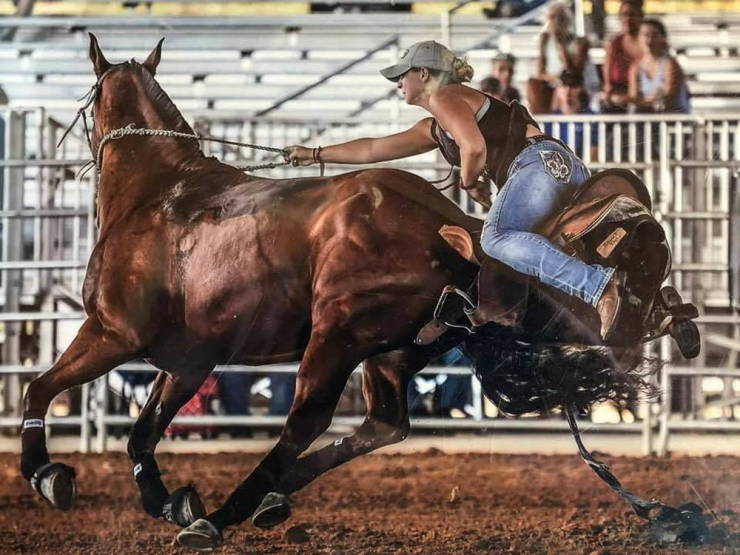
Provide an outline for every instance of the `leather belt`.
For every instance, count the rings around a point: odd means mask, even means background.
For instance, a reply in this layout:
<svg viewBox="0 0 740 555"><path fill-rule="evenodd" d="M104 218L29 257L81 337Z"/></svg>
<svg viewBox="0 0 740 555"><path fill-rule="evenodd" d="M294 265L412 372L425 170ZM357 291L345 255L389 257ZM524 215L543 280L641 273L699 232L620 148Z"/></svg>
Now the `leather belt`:
<svg viewBox="0 0 740 555"><path fill-rule="evenodd" d="M530 146L541 142L548 141L553 141L567 148L567 146L560 140L554 137L547 135L542 134L542 135L533 136L525 139L525 146Z"/></svg>

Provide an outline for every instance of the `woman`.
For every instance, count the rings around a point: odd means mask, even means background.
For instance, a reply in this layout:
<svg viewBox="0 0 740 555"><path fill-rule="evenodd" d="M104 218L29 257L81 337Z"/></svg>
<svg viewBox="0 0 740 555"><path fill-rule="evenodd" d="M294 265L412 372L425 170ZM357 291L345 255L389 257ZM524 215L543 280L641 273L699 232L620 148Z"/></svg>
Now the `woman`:
<svg viewBox="0 0 740 555"><path fill-rule="evenodd" d="M398 159L439 148L450 163L460 167L460 185L464 188L474 187L481 176L490 177L500 189L484 225L481 244L487 254L521 273L536 277L543 282L577 297L596 308L602 320L602 335L605 339L616 318L621 292L613 269L584 263L566 254L556 245L533 231L554 213L564 207L590 174L583 163L562 143L544 135L526 110L516 102L505 103L461 84L473 78L473 68L442 45L432 40L413 44L397 64L381 70L382 76L397 83L407 103L425 108L432 115L403 132L380 138L364 138L316 149L299 146L289 146L287 158L294 165L308 165L319 162L360 164Z"/></svg>
<svg viewBox="0 0 740 555"><path fill-rule="evenodd" d="M636 112L671 112L688 113L690 109L689 93L684 74L676 59L670 55L666 29L660 21L652 19L642 21L639 32L639 39L644 52L644 56L631 65L629 80L629 100L634 106Z"/></svg>
<svg viewBox="0 0 740 555"><path fill-rule="evenodd" d="M642 2L638 0L625 0L620 3L619 17L621 32L611 40L607 47L603 69L603 85L602 98L603 102L602 111L606 113L623 113L627 111L629 82L629 73L631 65L642 57L643 51L638 34L643 17Z"/></svg>
<svg viewBox="0 0 740 555"><path fill-rule="evenodd" d="M572 15L568 7L560 2L551 6L547 13L545 30L541 33L539 41L539 55L537 65L537 75L528 81L528 100L533 113L546 113L551 111L551 101L554 89L558 83L559 77L564 70L586 75L588 60L588 41L584 38L575 36L572 32Z"/></svg>

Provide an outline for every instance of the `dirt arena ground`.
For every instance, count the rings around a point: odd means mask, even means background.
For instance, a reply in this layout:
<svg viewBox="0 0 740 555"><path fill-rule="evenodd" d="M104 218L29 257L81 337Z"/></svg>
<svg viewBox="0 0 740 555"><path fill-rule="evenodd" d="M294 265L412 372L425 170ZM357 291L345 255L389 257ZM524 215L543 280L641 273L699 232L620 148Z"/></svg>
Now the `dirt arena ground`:
<svg viewBox="0 0 740 555"><path fill-rule="evenodd" d="M575 456L449 455L433 451L419 454L366 456L326 475L295 496L293 516L287 523L265 532L246 524L227 532L222 553L492 553L579 553L583 554L681 552L673 546L661 550L647 535L645 524ZM184 553L173 544L176 528L146 516L140 509L127 458L121 452L102 455L63 455L56 459L77 467L80 498L74 511L59 513L39 499L19 475L17 455L0 454L0 550L4 553L126 554L131 553ZM679 457L671 459L625 458L603 456L626 487L644 497L654 496L672 505L692 501L712 509L731 531L728 545L701 548L700 553L740 553L740 458L728 457ZM172 488L194 480L210 510L216 506L258 460L257 455L232 454L160 455L160 466L166 471L165 482Z"/></svg>

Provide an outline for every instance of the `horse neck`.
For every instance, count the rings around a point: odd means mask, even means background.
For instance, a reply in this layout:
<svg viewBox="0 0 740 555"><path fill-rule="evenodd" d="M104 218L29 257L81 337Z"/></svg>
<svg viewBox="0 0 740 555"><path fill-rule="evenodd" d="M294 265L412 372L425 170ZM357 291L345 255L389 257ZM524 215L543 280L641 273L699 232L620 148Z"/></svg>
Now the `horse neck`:
<svg viewBox="0 0 740 555"><path fill-rule="evenodd" d="M197 142L186 138L135 135L109 141L104 148L98 195L98 202L101 224L112 223L132 210L162 197L169 189L182 180L186 173L203 160L204 156ZM128 117L123 121L104 126L109 129L123 128L133 121L137 129L162 129L192 134L192 130L176 109L159 109L152 103L133 117Z"/></svg>

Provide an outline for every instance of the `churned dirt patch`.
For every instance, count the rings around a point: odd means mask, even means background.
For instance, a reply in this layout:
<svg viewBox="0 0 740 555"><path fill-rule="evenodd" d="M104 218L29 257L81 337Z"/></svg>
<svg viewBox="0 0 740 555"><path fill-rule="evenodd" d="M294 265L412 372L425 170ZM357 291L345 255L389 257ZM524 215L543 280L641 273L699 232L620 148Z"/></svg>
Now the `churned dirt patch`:
<svg viewBox="0 0 740 555"><path fill-rule="evenodd" d="M293 516L287 523L266 532L248 524L228 530L222 553L488 553L576 553L583 554L681 552L674 546L662 549L649 537L646 524L575 456L453 455L429 452L412 455L365 456L327 474L294 496ZM66 455L54 459L77 467L79 495L77 506L69 512L56 511L37 496L19 474L17 456L0 454L0 550L4 553L104 554L133 553L185 553L172 542L178 529L172 525L152 519L142 512L127 456L113 453L104 455ZM740 551L740 459L731 457L679 457L671 459L603 457L626 487L645 498L654 497L674 505L692 501L715 512L731 532L726 546L703 546L700 553L734 553ZM209 510L216 508L259 460L256 455L232 454L160 455L159 461L170 489L195 482Z"/></svg>

